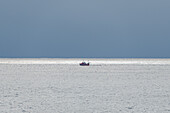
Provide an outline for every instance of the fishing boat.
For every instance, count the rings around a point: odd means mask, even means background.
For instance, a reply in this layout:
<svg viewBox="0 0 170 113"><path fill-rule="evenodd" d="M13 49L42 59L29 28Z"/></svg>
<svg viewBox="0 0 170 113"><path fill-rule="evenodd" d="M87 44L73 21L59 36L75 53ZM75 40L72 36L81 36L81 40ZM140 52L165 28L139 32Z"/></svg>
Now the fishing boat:
<svg viewBox="0 0 170 113"><path fill-rule="evenodd" d="M88 62L89 63L83 62L79 64L81 65L79 66L89 66L91 64Z"/></svg>

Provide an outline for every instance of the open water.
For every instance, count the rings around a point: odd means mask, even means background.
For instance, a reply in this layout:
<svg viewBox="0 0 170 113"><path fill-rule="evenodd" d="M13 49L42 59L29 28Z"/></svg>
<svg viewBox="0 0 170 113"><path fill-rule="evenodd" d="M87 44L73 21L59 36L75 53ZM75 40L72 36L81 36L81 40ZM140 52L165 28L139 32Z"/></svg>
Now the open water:
<svg viewBox="0 0 170 113"><path fill-rule="evenodd" d="M0 59L0 113L170 113L170 59ZM91 65L89 66L79 66L80 61L89 61Z"/></svg>

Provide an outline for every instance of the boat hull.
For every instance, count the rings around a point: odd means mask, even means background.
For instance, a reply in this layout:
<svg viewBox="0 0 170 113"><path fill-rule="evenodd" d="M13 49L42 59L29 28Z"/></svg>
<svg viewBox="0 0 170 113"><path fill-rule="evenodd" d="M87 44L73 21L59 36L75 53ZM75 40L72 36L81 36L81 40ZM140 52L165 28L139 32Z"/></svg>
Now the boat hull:
<svg viewBox="0 0 170 113"><path fill-rule="evenodd" d="M80 63L80 66L89 66L89 63L85 64L84 63Z"/></svg>

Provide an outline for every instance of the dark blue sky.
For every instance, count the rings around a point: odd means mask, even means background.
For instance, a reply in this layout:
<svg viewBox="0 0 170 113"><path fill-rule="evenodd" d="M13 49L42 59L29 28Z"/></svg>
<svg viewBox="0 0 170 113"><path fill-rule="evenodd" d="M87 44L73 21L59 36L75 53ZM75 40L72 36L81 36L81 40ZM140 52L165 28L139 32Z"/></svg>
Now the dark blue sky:
<svg viewBox="0 0 170 113"><path fill-rule="evenodd" d="M148 57L148 58L155 57L164 58L170 57L170 0L59 0L0 0L0 57L102 57L125 58Z"/></svg>

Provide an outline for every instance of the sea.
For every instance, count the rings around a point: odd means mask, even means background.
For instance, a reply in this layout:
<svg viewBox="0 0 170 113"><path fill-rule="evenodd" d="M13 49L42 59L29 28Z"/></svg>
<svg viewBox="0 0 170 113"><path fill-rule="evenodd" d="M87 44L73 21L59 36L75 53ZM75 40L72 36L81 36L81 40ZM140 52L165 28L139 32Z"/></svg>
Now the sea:
<svg viewBox="0 0 170 113"><path fill-rule="evenodd" d="M170 113L170 59L131 59L91 58L36 58L32 59L0 58L0 113ZM80 66L79 63L84 62L90 62L90 66Z"/></svg>

